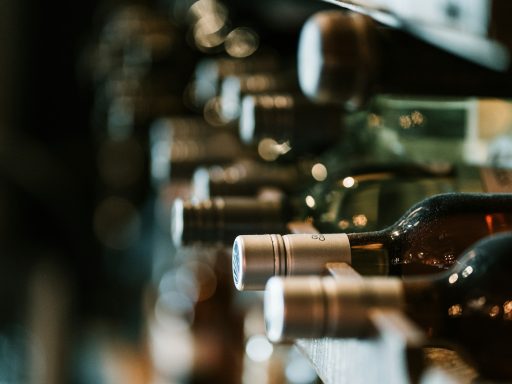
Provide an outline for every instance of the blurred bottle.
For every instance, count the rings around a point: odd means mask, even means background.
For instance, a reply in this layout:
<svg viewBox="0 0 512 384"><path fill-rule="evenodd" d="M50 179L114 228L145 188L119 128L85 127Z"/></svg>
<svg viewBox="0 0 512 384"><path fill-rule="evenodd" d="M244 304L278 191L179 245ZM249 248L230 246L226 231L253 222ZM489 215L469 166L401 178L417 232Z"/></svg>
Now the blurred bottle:
<svg viewBox="0 0 512 384"><path fill-rule="evenodd" d="M279 73L273 72L265 72L235 76L233 75L225 77L222 82L220 90L221 115L228 121L239 119L241 112L242 99L247 95L266 94L280 92L288 92L294 94L300 93L297 75L295 71L284 71Z"/></svg>
<svg viewBox="0 0 512 384"><path fill-rule="evenodd" d="M255 157L254 153L244 147L233 133L231 127L227 126L221 129L212 126L199 117L174 117L155 121L151 128L151 172L154 185L160 185L171 180L185 179L190 180L196 167L229 163L236 159Z"/></svg>
<svg viewBox="0 0 512 384"><path fill-rule="evenodd" d="M280 71L283 65L275 54L263 52L240 58L232 57L205 58L198 62L194 73L192 82L188 86L185 96L190 106L197 111L202 111L208 103L219 103L216 99L221 93L222 82L228 77L234 76L237 77L256 73ZM218 111L220 116L220 105L217 105Z"/></svg>
<svg viewBox="0 0 512 384"><path fill-rule="evenodd" d="M188 244L196 242L229 244L236 235L251 234L260 234L266 229L274 228L276 233L289 232L297 221L307 223L311 229L323 232L355 232L379 230L393 224L413 205L427 197L446 192L501 192L510 190L510 172L505 169L459 166L455 167L449 164L438 164L430 166L403 163L369 164L352 167L352 174L344 171L325 179L326 171L322 164L316 163L310 170L315 182L291 193L282 193L261 185L259 189L261 195L251 196L211 196L203 200L183 199L175 202L172 213L171 228L175 244ZM235 190L244 190L242 177L240 187L234 186ZM278 187L278 183L271 184L273 180L269 180L267 186Z"/></svg>
<svg viewBox="0 0 512 384"><path fill-rule="evenodd" d="M298 57L299 79L302 89L307 96L321 102L337 102L350 109L358 108L366 104L371 95L380 93L423 95L478 96L509 97L512 79L509 72L495 71L468 61L440 49L398 30L379 26L370 18L360 14L337 11L324 11L313 15L305 24L301 33ZM494 61L502 61L504 57L496 56ZM475 46L471 48L477 51L483 47Z"/></svg>
<svg viewBox="0 0 512 384"><path fill-rule="evenodd" d="M439 275L410 278L394 278L337 279L330 277L274 278L268 282L265 293L265 314L268 337L274 341L293 338L343 337L361 337L372 335L368 314L374 308L394 309L402 311L425 330L431 344L444 345L460 348L464 356L474 363L484 379L506 381L512 379L512 373L509 363L511 357L509 347L511 331L510 314L510 296L512 292L509 276L512 267L509 255L512 245L511 234L500 234L486 238L469 247L459 258L457 264Z"/></svg>
<svg viewBox="0 0 512 384"><path fill-rule="evenodd" d="M320 106L312 103L301 96L288 93L247 95L242 99L241 112L239 124L241 140L248 144L257 142L259 155L265 160L272 161L285 155L294 157L306 153L320 153L343 137L344 125L340 108L331 105L325 106Z"/></svg>
<svg viewBox="0 0 512 384"><path fill-rule="evenodd" d="M244 159L225 166L215 165L208 167L198 167L192 176L192 194L194 199L203 200L218 196L256 196L262 189L270 187L276 188L287 194L299 192L315 180L312 174L310 161L298 161L294 164L280 164L266 163L248 159Z"/></svg>
<svg viewBox="0 0 512 384"><path fill-rule="evenodd" d="M173 205L171 217L171 228L173 241L176 246L198 243L209 244L231 244L237 235L244 233L282 232L286 230L286 223L290 217L289 206L279 198L234 197L216 197L195 203L189 200L176 199Z"/></svg>
<svg viewBox="0 0 512 384"><path fill-rule="evenodd" d="M328 234L254 235L241 235L236 238L233 248L233 278L238 289L261 289L271 276L278 275L323 274L328 262L345 262L353 265L356 270L363 274L384 274L401 275L438 272L450 267L461 253L474 242L487 235L512 230L512 194L447 193L430 197L413 206L394 224L382 230L372 232Z"/></svg>

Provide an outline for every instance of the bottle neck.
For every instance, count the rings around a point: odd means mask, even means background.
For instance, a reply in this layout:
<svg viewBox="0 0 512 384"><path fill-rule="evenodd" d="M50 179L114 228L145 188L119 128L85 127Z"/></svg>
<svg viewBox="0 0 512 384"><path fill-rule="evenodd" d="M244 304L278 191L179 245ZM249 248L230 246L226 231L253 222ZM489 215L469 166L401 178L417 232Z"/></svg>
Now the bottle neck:
<svg viewBox="0 0 512 384"><path fill-rule="evenodd" d="M376 232L356 233L347 234L349 241L352 267L359 273L365 275L387 275L393 272L391 266L389 259L389 252L390 242L385 231L374 231Z"/></svg>
<svg viewBox="0 0 512 384"><path fill-rule="evenodd" d="M440 271L439 267L435 265L431 265L426 261L414 258L410 260L405 257L403 246L407 236L407 231L402 230L394 225L383 230L370 232L348 234L351 252L351 263L355 270L364 275L388 275L397 276L420 275L435 273Z"/></svg>

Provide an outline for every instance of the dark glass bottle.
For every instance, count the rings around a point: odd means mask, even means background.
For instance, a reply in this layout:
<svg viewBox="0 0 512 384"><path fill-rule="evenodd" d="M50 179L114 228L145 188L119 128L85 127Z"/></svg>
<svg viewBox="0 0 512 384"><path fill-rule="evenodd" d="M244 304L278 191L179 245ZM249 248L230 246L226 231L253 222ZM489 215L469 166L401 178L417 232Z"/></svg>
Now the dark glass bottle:
<svg viewBox="0 0 512 384"><path fill-rule="evenodd" d="M166 182L170 179L190 179L197 167L207 165L231 163L234 159L255 157L254 153L244 148L229 126L221 127L214 127L209 124L199 117L181 116L182 117L162 118L153 123L150 133L151 159L151 171L153 182L158 185Z"/></svg>
<svg viewBox="0 0 512 384"><path fill-rule="evenodd" d="M267 285L265 295L265 311L268 336L275 342L284 338L325 337L358 337L369 333L367 313L370 308L383 307L401 310L425 330L433 345L462 347L461 351L473 363L484 378L496 380L512 380L510 338L512 334L512 282L510 275L512 268L512 234L506 233L487 237L466 250L455 265L442 273L430 276L394 278L335 279L331 277L309 277L273 278Z"/></svg>
<svg viewBox="0 0 512 384"><path fill-rule="evenodd" d="M296 71L290 72L264 72L251 74L231 75L223 79L220 89L220 100L222 116L228 121L239 119L242 100L246 95L253 95L265 93L282 92L291 92L295 94L300 93Z"/></svg>
<svg viewBox="0 0 512 384"><path fill-rule="evenodd" d="M313 15L305 24L302 30L299 43L298 64L299 81L304 94L318 101L330 103L337 102L349 108L357 108L363 106L372 94L385 93L418 95L483 96L509 97L512 79L510 72L502 72L481 66L415 38L399 30L380 26L369 17L359 14L336 11L324 11ZM480 54L482 47L475 44L472 49ZM493 62L499 62L502 58L498 53Z"/></svg>
<svg viewBox="0 0 512 384"><path fill-rule="evenodd" d="M448 193L434 196L426 199L409 209L394 225L379 231L358 233L269 235L243 235L236 238L233 248L233 271L234 283L238 289L262 289L267 280L274 275L283 276L325 273L327 262L347 262L362 274L381 274L402 275L438 272L448 268L456 262L458 255L477 240L491 234L512 230L512 194Z"/></svg>
<svg viewBox="0 0 512 384"><path fill-rule="evenodd" d="M171 216L171 233L175 246L190 245L195 243L212 244L220 243L225 244L231 244L237 235L241 233L255 233L280 232L286 231L286 223L291 216L287 205L282 199L241 197L231 196L233 197L216 197L204 200L196 203L190 200L176 199L173 204Z"/></svg>
<svg viewBox="0 0 512 384"><path fill-rule="evenodd" d="M317 105L308 100L301 95L290 93L267 93L263 94L250 94L243 97L239 122L240 139L246 144L258 143L260 156L269 161L274 160L281 156L288 154L292 158L291 154L297 155L307 153L320 153L334 144L337 140L341 138L344 130L344 123L342 111L337 105ZM271 139L275 141L275 148L276 152L274 156L262 152L263 148L261 143L262 139Z"/></svg>
<svg viewBox="0 0 512 384"><path fill-rule="evenodd" d="M296 220L322 224L333 231L339 230L340 226L333 225L327 226L325 222L335 208L346 213L344 206L362 200L355 206L356 210L366 206L358 215L367 213L370 220L365 226L357 225L353 229L359 231L380 228L391 224L413 204L425 197L437 193L462 190L467 191L482 191L477 188L469 188L472 179L462 181L453 175L453 170L450 166L437 169L411 164L368 165L353 168L360 176L353 175L358 185L353 185L354 194L358 195L357 189L361 189L360 196L334 196L330 194L326 201L321 200L326 192L331 192L332 182L314 184L304 192L290 193L292 187L299 187L288 182L307 177L321 179L322 165L318 164L306 168L308 172L284 166L280 169L267 173L263 164L252 164L255 169L251 170L243 167L252 163L240 163L238 167L219 171L222 178L228 178L223 182L204 185L208 180L199 181L198 178L209 178L201 172L196 173L194 183L193 197L189 199L179 199L173 205L171 226L175 244L189 244L197 242L208 244L219 242L231 244L237 235L287 232L287 223ZM399 201L384 208L380 200L392 193L402 193ZM229 192L224 196L219 196L214 193L223 190ZM318 206L310 204L313 200L318 201ZM355 219L356 225L362 220ZM236 190L240 195L232 195Z"/></svg>
<svg viewBox="0 0 512 384"><path fill-rule="evenodd" d="M341 232L365 232L379 230L391 225L413 205L425 198L441 193L456 192L501 192L510 191L510 172L503 169L468 167L454 167L448 164L439 164L432 166L399 163L358 165L352 168L353 173L339 170L338 176L331 174L327 180L319 181L324 177L325 167L320 162L297 172L287 172L284 165L274 172L264 173L264 165L259 164L253 169L242 167L252 163L241 163L233 168L218 168L211 171L223 180L209 181L204 170L197 172L191 199L177 202L173 212L172 231L178 244L189 244L194 242L231 244L237 235L272 233L271 227L279 233L288 232L288 222L305 222L324 233ZM301 191L292 192L293 184L288 183L298 176L305 177L309 175L311 179L317 178ZM216 192L228 192L220 197Z"/></svg>
<svg viewBox="0 0 512 384"><path fill-rule="evenodd" d="M315 180L311 172L311 168L314 164L307 161L302 161L295 164L270 164L248 159L244 159L225 166L219 165L198 168L194 173L192 180L192 191L194 198L201 200L207 199L216 196L253 196L259 193L262 188L272 187L277 188L287 194L294 194L304 189L304 186L311 185Z"/></svg>

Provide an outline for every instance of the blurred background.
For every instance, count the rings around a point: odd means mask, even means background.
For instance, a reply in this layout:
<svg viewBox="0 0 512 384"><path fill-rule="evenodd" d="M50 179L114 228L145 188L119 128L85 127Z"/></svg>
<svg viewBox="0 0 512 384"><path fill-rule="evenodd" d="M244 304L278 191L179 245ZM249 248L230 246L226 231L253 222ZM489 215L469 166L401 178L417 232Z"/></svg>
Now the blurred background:
<svg viewBox="0 0 512 384"><path fill-rule="evenodd" d="M235 318L242 315L233 309L232 320L216 319L207 307L195 316L193 296L198 296L196 279L216 279L211 264L199 259L173 265L170 235L158 240L159 231L155 209L156 194L163 193L151 181L149 158L149 127L156 119L171 115L196 116L200 107L191 96L184 96L200 58L224 54L224 42L231 31L232 49L237 51L237 28L252 52L267 39L285 56L294 54L294 40L301 22L320 5L304 1L292 6L283 2L231 2L199 1L191 11L194 1L19 1L7 0L0 3L0 245L0 383L72 383L232 382L241 369L242 323ZM226 290L219 295L231 295L230 265L222 285L206 281L204 290ZM201 324L209 322L226 333L220 336ZM184 288L174 289L175 279L182 279ZM201 336L192 332L193 321L200 327ZM193 22L202 22L193 36ZM193 373L196 364L206 371ZM156 251L155 241L165 243Z"/></svg>

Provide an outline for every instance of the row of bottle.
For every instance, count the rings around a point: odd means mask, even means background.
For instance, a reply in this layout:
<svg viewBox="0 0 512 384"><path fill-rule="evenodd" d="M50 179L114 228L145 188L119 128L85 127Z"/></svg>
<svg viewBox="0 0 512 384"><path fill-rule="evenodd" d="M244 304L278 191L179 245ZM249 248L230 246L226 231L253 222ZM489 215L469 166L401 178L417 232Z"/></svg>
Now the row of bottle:
<svg viewBox="0 0 512 384"><path fill-rule="evenodd" d="M193 194L200 202L176 200L173 209L172 229L175 244L230 242L238 235L233 248L233 280L238 289L262 289L270 278L265 293L265 311L268 337L274 341L306 337L360 337L371 332L366 313L370 307L386 307L402 309L435 336L444 336L445 340L460 342L485 378L500 379L510 377L507 367L506 343L496 342L507 333L508 293L503 259L510 248L510 236L498 236L469 247L487 235L510 230L510 195L496 192L510 192L509 171L494 166L506 166L509 117L502 123L480 117L486 113L503 118L510 111L508 103L496 100L411 98L384 96L375 97L370 112L351 113L344 118L345 142L341 141L343 111L338 107L316 107L294 94L246 94L238 107L240 133L243 140L260 139L258 155L267 160L275 160L291 153L296 164L262 164L253 158L238 163L197 170L193 176ZM358 76L340 76L341 70L319 69L309 63L316 56L300 52L299 78L304 91L329 101L337 100L335 92L348 88L345 81ZM460 76L450 87L436 88L440 79L456 79L447 69L444 57L437 74L416 88L412 81L392 81L393 88L381 87L384 92L405 84L408 93L468 93L458 87L467 64L452 58ZM300 50L311 49L313 38L321 39L320 27L352 26L360 16L329 12L313 17L304 30ZM293 275L323 275L330 263L349 263L362 274L429 275L402 281L392 278L354 281L325 277L289 278ZM279 235L246 235L242 234L289 232L291 220L305 221L327 234ZM494 280L482 255L489 252L504 255L495 258L495 269L504 275ZM506 87L480 88L473 83L469 94L500 96ZM366 96L362 94L339 97L344 104L349 100L351 108L365 104ZM312 69L326 78L308 90ZM466 293L477 277L483 280L482 291ZM396 59L404 56L390 54L401 77L408 74ZM488 156L490 137L499 139L491 146L500 149ZM493 164L494 168L480 168L459 163ZM489 331L479 336L474 324L485 326ZM335 140L341 140L330 153L323 150ZM495 192L485 194L436 194L454 192ZM484 69L479 69L492 77L509 78ZM274 154L264 150L270 136ZM323 153L322 157L303 156L310 151ZM330 45L341 40L330 31ZM438 306L440 315L428 314L429 309ZM435 61L430 51L423 47L420 51ZM437 195L416 205L419 200L432 195ZM333 89L319 91L319 84ZM237 78L231 78L225 84L234 84ZM454 288L444 294L445 286ZM475 151L483 147L484 155Z"/></svg>

